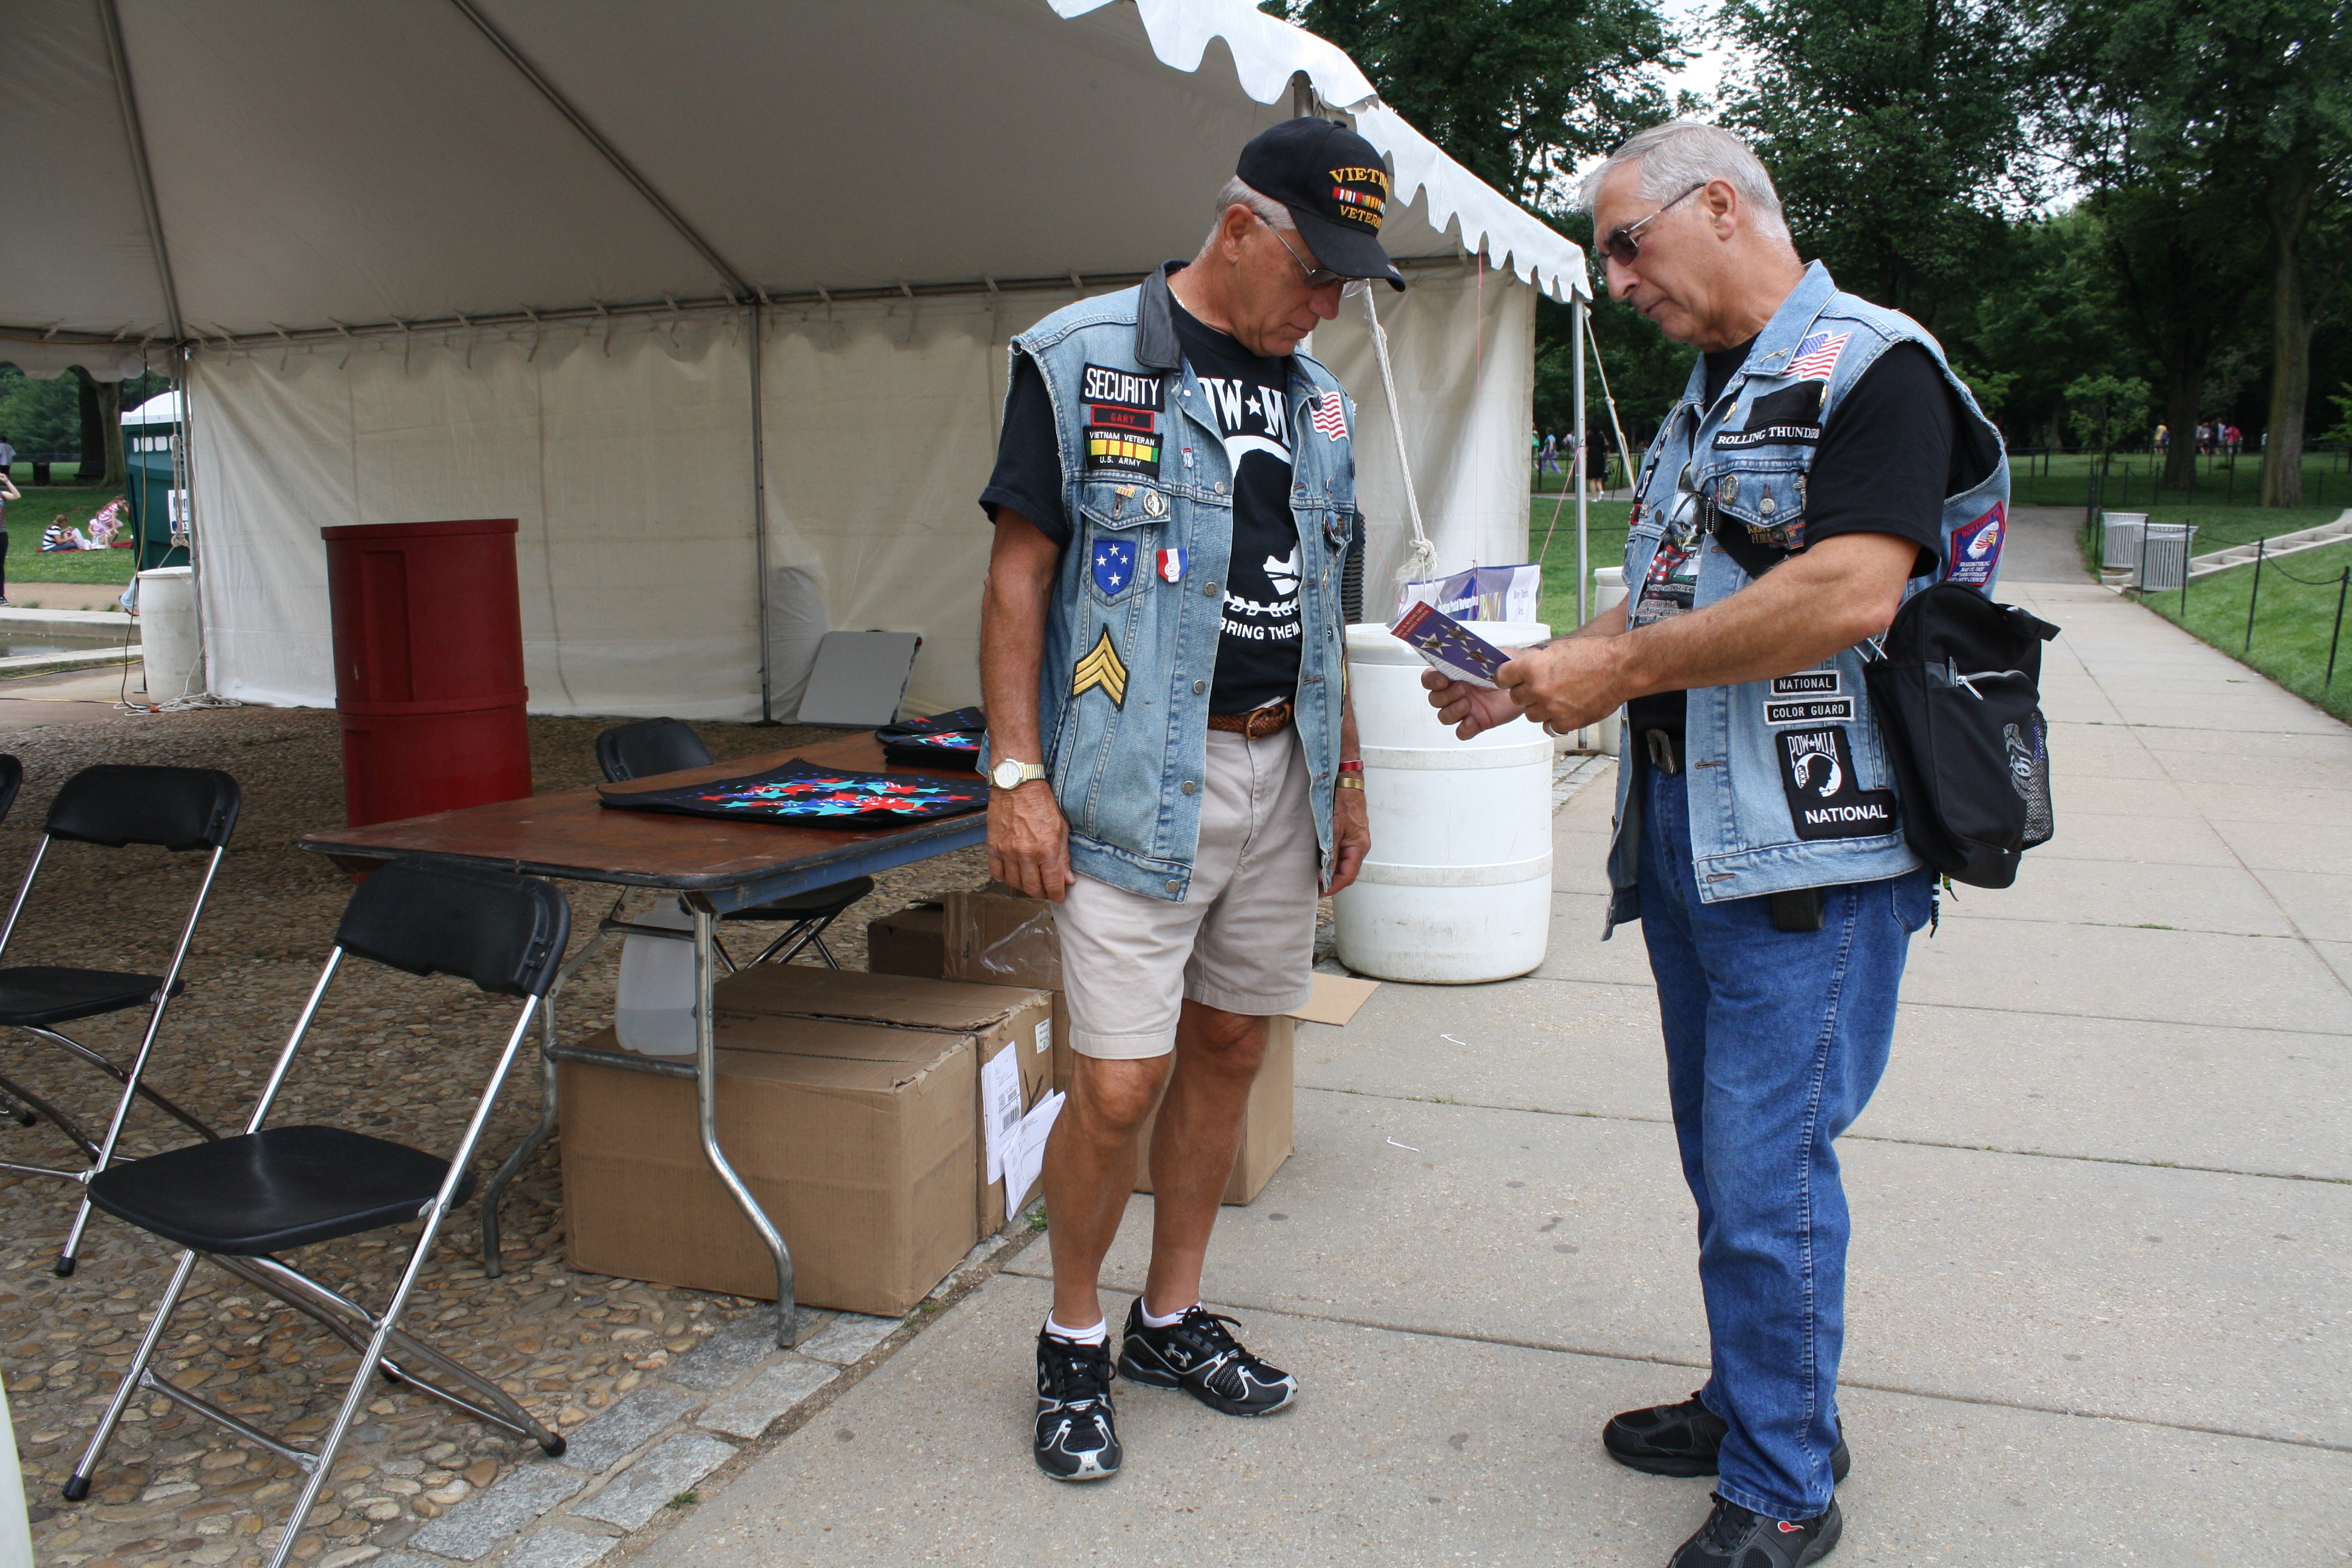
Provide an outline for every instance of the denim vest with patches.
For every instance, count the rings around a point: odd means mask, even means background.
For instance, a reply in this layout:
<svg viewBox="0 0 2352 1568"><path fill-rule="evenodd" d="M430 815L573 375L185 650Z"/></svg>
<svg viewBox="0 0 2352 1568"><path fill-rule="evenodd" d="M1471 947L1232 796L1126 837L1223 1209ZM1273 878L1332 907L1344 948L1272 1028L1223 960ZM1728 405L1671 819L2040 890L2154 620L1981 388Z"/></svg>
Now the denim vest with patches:
<svg viewBox="0 0 2352 1568"><path fill-rule="evenodd" d="M1013 340L1012 352L1037 363L1055 416L1071 539L1062 556L1047 620L1038 701L1045 766L1069 827L1069 855L1076 871L1134 893L1173 902L1185 899L1198 846L1209 715L1232 537L1234 475L1203 389L1181 358L1167 280L1172 262L1135 288L1069 305ZM1352 443L1356 408L1326 369L1304 354L1290 355L1287 405L1293 468L1291 504L1300 545L1300 654L1295 727L1308 766L1318 846L1328 859L1345 692L1340 572L1355 518Z"/></svg>
<svg viewBox="0 0 2352 1568"><path fill-rule="evenodd" d="M1738 685L1688 690L1685 760L1695 876L1703 902L1897 877L1922 865L1903 839L1895 784L1864 687L1861 644L1805 670ZM1816 261L1776 312L1715 403L1706 407L1704 356L1645 457L1623 560L1629 613L1636 604L1673 509L1686 489L1752 540L1801 548L1808 476L1822 426L1886 348L1908 341L1928 351L1969 417L1982 423L1997 453L2002 442L1933 338L1911 319L1839 290ZM2010 479L2005 452L1980 483L1943 501L1944 575L1991 593L2005 537ZM1642 740L1627 726L1622 734L1607 927L1639 918L1638 855L1643 795L1633 786L1648 763ZM1711 529L1701 535L1692 610L1717 602L1753 581ZM1905 598L1937 580L1925 574L1906 584Z"/></svg>

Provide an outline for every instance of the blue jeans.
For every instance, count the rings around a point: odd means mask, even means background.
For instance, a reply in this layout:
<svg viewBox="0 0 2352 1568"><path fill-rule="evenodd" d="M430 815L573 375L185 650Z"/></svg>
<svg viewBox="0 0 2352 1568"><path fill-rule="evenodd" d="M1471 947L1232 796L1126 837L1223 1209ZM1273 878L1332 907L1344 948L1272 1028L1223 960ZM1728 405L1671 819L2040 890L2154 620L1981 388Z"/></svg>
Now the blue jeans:
<svg viewBox="0 0 2352 1568"><path fill-rule="evenodd" d="M1641 922L1659 996L1673 1109L1684 1172L1698 1209L1699 1271L1710 1331L1711 1375L1700 1397L1730 1428L1720 1450L1719 1496L1773 1518L1804 1519L1824 1512L1833 1494L1829 1458L1838 1436L1835 1389L1842 1346L1849 1217L1832 1143L1865 1106L1887 1063L1908 939L1930 918L1933 877L1925 868L1892 879L1825 888L1823 928L1809 933L1777 931L1767 897L1702 904L1695 879L1685 778L1650 767L1640 858Z"/></svg>

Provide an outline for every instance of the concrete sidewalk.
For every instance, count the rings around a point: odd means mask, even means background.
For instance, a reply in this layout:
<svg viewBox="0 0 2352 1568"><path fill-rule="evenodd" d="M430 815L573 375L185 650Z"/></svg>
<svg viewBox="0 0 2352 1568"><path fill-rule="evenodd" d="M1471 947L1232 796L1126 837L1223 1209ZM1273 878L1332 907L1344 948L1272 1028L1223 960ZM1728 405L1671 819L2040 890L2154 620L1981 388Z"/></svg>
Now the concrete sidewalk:
<svg viewBox="0 0 2352 1568"><path fill-rule="evenodd" d="M2003 583L2003 595L2065 627L2046 665L2059 832L2008 892L1965 889L1914 945L1893 1068L1842 1149L1856 1220L1843 1405L1854 1454L1839 1563L2015 1565L2340 1563L2352 1528L2352 732L2162 621L2091 584ZM1596 1438L1610 1412L1687 1395L1706 1354L1687 1200L1667 1123L1655 1012L1638 927L1597 942L1610 774L1560 811L1551 956L1533 977L1479 988L1384 987L1349 1029L1303 1028L1297 1155L1253 1205L1225 1210L1208 1287L1252 1345L1303 1378L1302 1404L1258 1424L1219 1417L1181 1395L1121 1385L1128 1473L1091 1489L1045 1482L1026 1454L1031 1342L1046 1302L1045 1247L1036 1246L632 1559L652 1564L1437 1563L1658 1564L1706 1514L1707 1483L1649 1479L1610 1464ZM1108 1274L1118 1289L1140 1288L1151 1205L1135 1199Z"/></svg>

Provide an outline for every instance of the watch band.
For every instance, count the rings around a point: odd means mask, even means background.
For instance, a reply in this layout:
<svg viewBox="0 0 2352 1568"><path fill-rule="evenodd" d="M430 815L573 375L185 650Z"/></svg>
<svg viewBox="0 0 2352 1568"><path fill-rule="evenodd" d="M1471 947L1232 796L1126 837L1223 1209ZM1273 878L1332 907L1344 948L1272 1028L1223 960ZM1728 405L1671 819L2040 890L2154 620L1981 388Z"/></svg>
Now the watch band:
<svg viewBox="0 0 2352 1568"><path fill-rule="evenodd" d="M1364 790L1364 782L1360 773L1341 775L1337 781L1337 787L1351 789L1360 792Z"/></svg>

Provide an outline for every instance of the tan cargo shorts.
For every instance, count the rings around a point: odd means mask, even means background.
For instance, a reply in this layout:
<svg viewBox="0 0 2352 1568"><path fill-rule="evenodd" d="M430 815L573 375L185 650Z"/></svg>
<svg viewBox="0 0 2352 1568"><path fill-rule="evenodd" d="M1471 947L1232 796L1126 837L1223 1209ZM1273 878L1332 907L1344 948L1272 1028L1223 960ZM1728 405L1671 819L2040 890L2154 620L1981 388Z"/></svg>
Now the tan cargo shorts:
<svg viewBox="0 0 2352 1568"><path fill-rule="evenodd" d="M1288 1012L1310 1000L1319 864L1307 765L1295 727L1261 740L1210 730L1199 843L1186 901L1176 903L1138 895L1079 875L1055 915L1072 1047L1080 1055L1108 1058L1144 1058L1172 1051L1182 999L1239 1014L1270 1016Z"/></svg>

